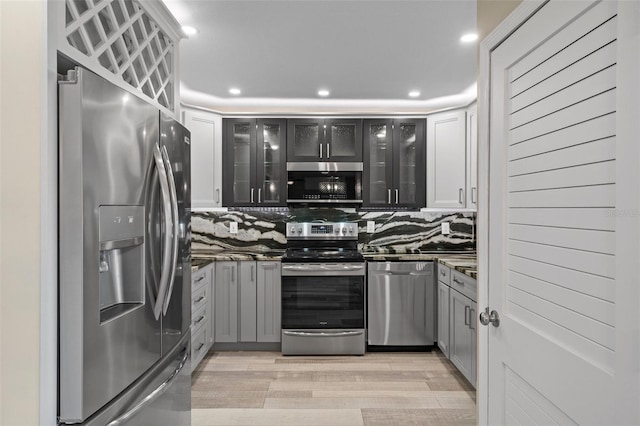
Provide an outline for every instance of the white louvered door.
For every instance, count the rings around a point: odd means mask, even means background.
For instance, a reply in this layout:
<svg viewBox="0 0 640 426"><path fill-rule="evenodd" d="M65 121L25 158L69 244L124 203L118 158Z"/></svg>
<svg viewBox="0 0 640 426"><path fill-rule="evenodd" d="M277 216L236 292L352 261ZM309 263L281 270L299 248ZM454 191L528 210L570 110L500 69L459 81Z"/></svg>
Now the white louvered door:
<svg viewBox="0 0 640 426"><path fill-rule="evenodd" d="M638 2L549 1L491 53L491 78L489 144L489 307L500 314L500 327L489 326L489 424L638 424L640 395L639 316L639 207L638 100L640 19Z"/></svg>

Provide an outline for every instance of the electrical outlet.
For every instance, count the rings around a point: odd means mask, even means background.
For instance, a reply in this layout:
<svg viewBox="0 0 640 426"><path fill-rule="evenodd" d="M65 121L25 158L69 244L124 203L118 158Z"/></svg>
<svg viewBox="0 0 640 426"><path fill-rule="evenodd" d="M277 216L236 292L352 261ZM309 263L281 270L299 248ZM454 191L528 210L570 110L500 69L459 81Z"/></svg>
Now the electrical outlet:
<svg viewBox="0 0 640 426"><path fill-rule="evenodd" d="M375 221L367 221L367 233L374 233L375 231Z"/></svg>
<svg viewBox="0 0 640 426"><path fill-rule="evenodd" d="M232 234L237 234L238 232L238 223L234 221L232 221L231 223L230 221L229 232Z"/></svg>
<svg viewBox="0 0 640 426"><path fill-rule="evenodd" d="M450 234L450 225L448 222L444 222L442 223L441 224L441 234L446 235Z"/></svg>

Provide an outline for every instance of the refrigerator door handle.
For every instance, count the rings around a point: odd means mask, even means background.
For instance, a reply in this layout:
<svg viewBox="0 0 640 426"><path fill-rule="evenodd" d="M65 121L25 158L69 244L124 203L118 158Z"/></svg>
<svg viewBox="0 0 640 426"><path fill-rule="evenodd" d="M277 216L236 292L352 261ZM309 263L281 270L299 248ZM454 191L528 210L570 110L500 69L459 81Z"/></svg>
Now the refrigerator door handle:
<svg viewBox="0 0 640 426"><path fill-rule="evenodd" d="M172 295L177 264L179 236L179 218L177 200L177 194L175 182L171 165L165 145L162 148L162 155L168 180L171 203L172 220L171 222L173 238L172 245L171 268L166 296L164 298L163 314L166 314Z"/></svg>
<svg viewBox="0 0 640 426"><path fill-rule="evenodd" d="M173 231L172 226L172 221L168 220L172 214L172 208L167 175L159 145L156 143L153 148L153 154L159 178L162 202L165 219L164 224L165 228L164 233L164 241L162 257L162 270L160 278L160 283L158 291L158 295L153 309L157 320L162 312L164 300L166 293L168 281L168 277L171 271L171 264L170 259L172 246L171 239Z"/></svg>
<svg viewBox="0 0 640 426"><path fill-rule="evenodd" d="M126 423L143 408L154 400L164 392L179 376L179 374L184 367L189 357L189 350L185 349L179 364L176 368L166 380L153 391L150 393L142 400L132 408L114 420L106 424L106 426L118 426Z"/></svg>

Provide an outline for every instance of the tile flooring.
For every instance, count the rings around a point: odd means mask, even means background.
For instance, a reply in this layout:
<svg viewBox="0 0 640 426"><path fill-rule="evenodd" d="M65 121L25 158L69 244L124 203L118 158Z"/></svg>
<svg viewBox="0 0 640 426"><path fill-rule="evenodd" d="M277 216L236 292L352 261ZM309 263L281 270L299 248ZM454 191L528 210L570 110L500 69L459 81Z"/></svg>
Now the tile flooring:
<svg viewBox="0 0 640 426"><path fill-rule="evenodd" d="M321 356L285 357L276 352L219 352L208 355L192 376L192 426L243 425L259 426L266 425L290 426L317 425L327 426L450 425L476 425L475 391L448 360L438 350L430 353L368 353L364 356Z"/></svg>

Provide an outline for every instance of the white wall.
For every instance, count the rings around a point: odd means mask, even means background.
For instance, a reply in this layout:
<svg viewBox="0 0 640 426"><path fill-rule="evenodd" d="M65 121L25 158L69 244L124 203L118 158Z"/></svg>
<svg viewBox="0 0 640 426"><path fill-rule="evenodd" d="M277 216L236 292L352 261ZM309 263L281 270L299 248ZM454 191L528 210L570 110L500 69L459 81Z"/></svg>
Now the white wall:
<svg viewBox="0 0 640 426"><path fill-rule="evenodd" d="M41 189L41 151L47 113L45 82L46 58L46 2L2 0L0 4L0 408L0 425L40 425L39 387L40 373L40 333Z"/></svg>

